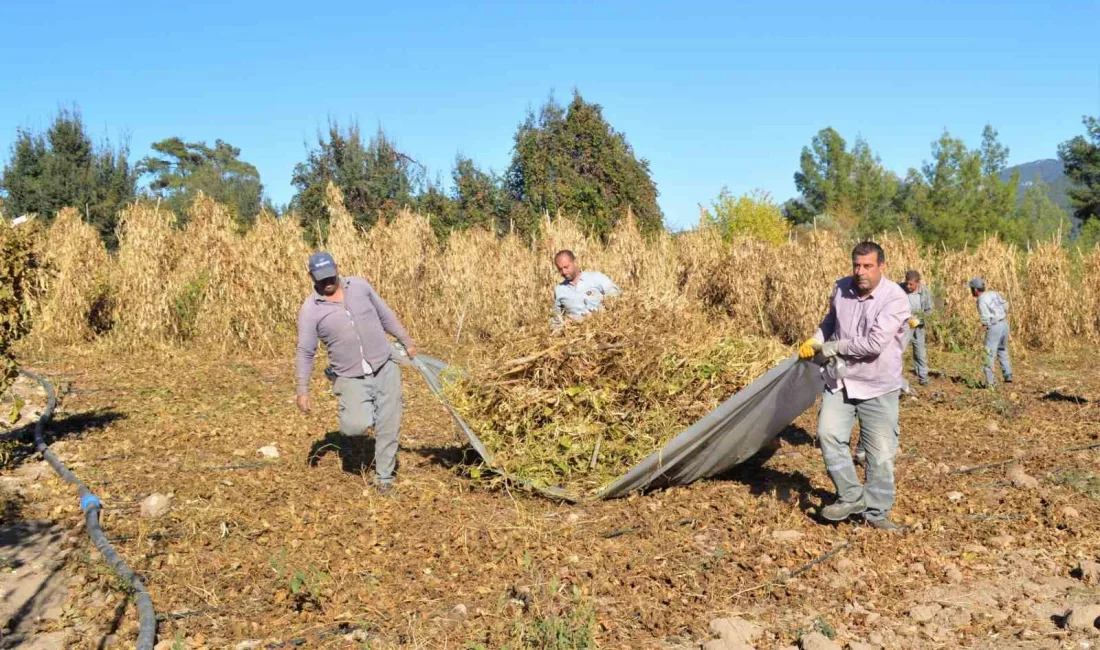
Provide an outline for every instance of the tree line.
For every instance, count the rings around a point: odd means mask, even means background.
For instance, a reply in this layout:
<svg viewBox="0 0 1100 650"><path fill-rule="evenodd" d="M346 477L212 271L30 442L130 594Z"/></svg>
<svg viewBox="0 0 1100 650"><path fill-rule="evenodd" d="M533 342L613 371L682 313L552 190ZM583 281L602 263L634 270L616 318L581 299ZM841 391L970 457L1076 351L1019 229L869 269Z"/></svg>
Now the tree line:
<svg viewBox="0 0 1100 650"><path fill-rule="evenodd" d="M428 214L438 233L474 226L526 235L538 230L543 214L569 213L597 235L607 235L629 207L644 232L665 227L648 161L637 155L625 136L606 121L601 107L575 92L566 106L552 99L527 114L514 133L511 162L502 173L480 167L469 157L457 155L447 184L404 151L380 128L368 137L353 123L329 122L294 169L291 182L296 191L288 206L275 206L265 197L258 169L242 159L240 149L220 139L212 145L171 137L151 144L152 154L133 162L127 143L92 142L78 108L61 109L43 134L20 128L0 177L0 210L10 217L33 212L48 220L62 207L75 205L113 246L119 210L136 199L163 200L185 223L188 206L199 191L226 205L244 228L262 211L296 216L313 236L323 236L328 224L323 191L330 181L342 190L347 208L364 229L406 207ZM791 228L811 224L864 236L887 230L903 230L939 246L958 247L993 234L1020 243L1062 235L1090 245L1100 240L1100 120L1084 117L1085 132L1062 143L1057 150L1069 181L1073 218L1051 199L1049 189L1036 179L1018 198L1019 177L1002 178L1010 152L988 125L975 149L945 131L932 145L930 158L901 176L885 168L867 142L858 136L850 145L833 127L821 129L801 152L794 178L800 196L779 206L768 193L757 191L738 197L723 188L709 209L701 209L701 223L717 226L730 235L746 233L779 242Z"/></svg>

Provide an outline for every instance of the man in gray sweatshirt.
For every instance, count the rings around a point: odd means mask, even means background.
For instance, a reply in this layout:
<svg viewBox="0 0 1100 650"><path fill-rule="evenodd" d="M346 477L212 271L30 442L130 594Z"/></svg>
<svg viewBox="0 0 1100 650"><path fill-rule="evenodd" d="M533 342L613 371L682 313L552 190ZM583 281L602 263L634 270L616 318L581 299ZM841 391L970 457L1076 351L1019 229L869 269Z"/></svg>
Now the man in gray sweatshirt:
<svg viewBox="0 0 1100 650"><path fill-rule="evenodd" d="M999 361L1005 383L1013 383L1013 376L1008 347L1009 341L1009 325L1008 320L1009 302L997 291L987 290L984 280L977 278L970 280L969 287L976 301L981 323L985 330L985 347L986 351L984 367L985 384L989 388L993 388L995 379L994 370L994 360Z"/></svg>
<svg viewBox="0 0 1100 650"><path fill-rule="evenodd" d="M391 345L386 334L392 335L405 347L410 358L416 355L415 344L393 311L365 279L357 277L341 277L330 253L320 252L310 256L308 265L315 292L306 298L298 314L298 341L296 351L297 406L304 413L310 413L309 382L318 341L325 343L330 362L326 373L333 382L333 390L338 399L338 416L341 434L351 437L360 437L373 425L375 432L375 484L382 493L389 493L393 486L402 409L402 393L399 368L391 358Z"/></svg>

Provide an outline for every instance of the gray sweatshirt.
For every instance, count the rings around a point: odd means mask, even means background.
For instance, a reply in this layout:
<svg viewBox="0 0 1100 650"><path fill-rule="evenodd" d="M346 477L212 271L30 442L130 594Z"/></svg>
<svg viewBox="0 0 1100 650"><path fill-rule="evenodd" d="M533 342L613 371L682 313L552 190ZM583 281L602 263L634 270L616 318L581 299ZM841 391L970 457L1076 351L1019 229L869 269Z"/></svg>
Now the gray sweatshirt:
<svg viewBox="0 0 1100 650"><path fill-rule="evenodd" d="M367 281L358 277L342 277L344 302L327 301L315 291L306 298L298 314L298 341L296 351L295 367L298 395L307 395L318 339L325 344L333 371L339 377L360 377L380 369L390 357L391 345L385 334L390 334L408 348L413 342L396 315Z"/></svg>
<svg viewBox="0 0 1100 650"><path fill-rule="evenodd" d="M977 305L982 325L987 327L1006 319L1009 308L1008 302L1002 295L995 291L987 290L977 297Z"/></svg>

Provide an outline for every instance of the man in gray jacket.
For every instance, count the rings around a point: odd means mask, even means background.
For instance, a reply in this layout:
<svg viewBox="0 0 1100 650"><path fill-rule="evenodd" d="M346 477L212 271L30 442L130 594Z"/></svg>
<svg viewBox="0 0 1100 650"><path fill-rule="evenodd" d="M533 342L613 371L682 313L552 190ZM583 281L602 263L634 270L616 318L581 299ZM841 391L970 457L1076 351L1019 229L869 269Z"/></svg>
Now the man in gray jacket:
<svg viewBox="0 0 1100 650"><path fill-rule="evenodd" d="M927 286L923 284L920 273L915 270L908 270L905 274L905 280L902 286L906 290L912 315L908 322L909 328L903 343L903 349L912 345L915 369L920 385L928 385L928 362L926 341L925 318L933 312L933 305L931 293Z"/></svg>
<svg viewBox="0 0 1100 650"><path fill-rule="evenodd" d="M341 277L330 253L320 252L310 256L308 265L315 292L306 298L298 314L298 340L296 352L297 407L307 415L311 410L308 388L318 341L325 343L330 362L326 373L333 382L333 390L338 399L338 416L341 434L351 437L361 437L373 425L375 432L375 485L384 494L392 491L396 462L402 406L401 371L391 359L391 344L386 335L391 334L405 347L410 358L416 355L415 344L393 311L365 279L357 277Z"/></svg>
<svg viewBox="0 0 1100 650"><path fill-rule="evenodd" d="M981 322L986 331L985 339L986 357L984 367L986 387L992 388L994 384L994 362L995 358L999 361L1004 379L1006 383L1013 383L1012 370L1008 351L1009 329L1007 318L1009 307L1007 300L996 291L987 290L984 280L975 277L969 284L972 295L976 300Z"/></svg>

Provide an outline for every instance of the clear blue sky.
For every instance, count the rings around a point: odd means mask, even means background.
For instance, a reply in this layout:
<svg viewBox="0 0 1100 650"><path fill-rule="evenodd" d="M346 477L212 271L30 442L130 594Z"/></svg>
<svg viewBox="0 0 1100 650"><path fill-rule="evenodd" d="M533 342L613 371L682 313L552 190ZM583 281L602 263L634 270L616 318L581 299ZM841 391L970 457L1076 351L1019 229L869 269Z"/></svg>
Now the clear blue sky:
<svg viewBox="0 0 1100 650"><path fill-rule="evenodd" d="M1080 116L1100 113L1100 2L886 2L846 3L550 2L546 3L370 2L65 3L0 1L0 149L7 155L18 126L44 129L59 106L77 104L95 137L128 134L135 159L147 154L149 142L171 136L211 142L219 137L242 149L242 158L259 167L267 192L279 205L291 199L290 172L326 118L357 119L368 134L380 123L403 150L447 178L457 151L500 171L509 163L512 135L528 109L542 103L552 91L565 102L574 88L604 107L605 115L650 162L668 225L681 228L696 223L698 202L706 203L726 184L736 193L762 187L781 201L795 194L792 178L800 151L818 129L831 124L850 140L860 133L891 169L901 172L927 158L931 141L945 128L976 146L984 123L994 124L1016 163L1054 156L1057 143L1081 132Z"/></svg>

